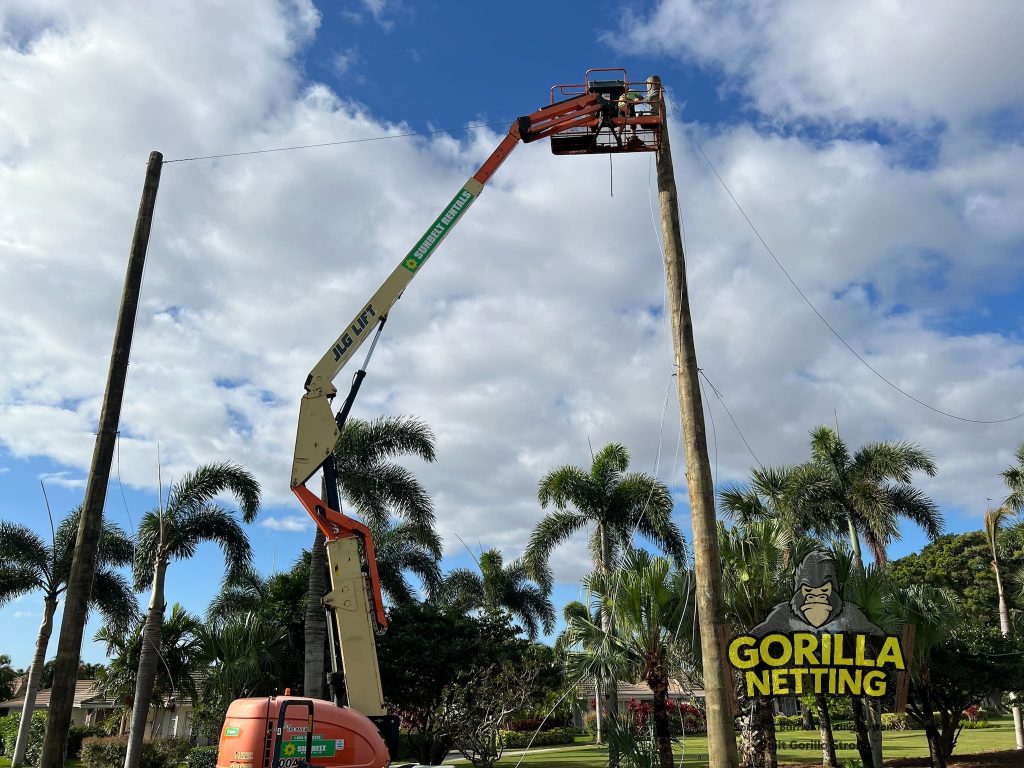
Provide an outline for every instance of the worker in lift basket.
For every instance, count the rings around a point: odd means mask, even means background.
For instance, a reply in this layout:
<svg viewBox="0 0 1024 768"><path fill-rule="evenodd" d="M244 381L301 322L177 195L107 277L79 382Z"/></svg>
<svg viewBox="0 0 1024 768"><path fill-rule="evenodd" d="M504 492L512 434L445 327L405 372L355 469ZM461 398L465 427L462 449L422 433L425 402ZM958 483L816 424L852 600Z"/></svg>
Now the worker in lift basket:
<svg viewBox="0 0 1024 768"><path fill-rule="evenodd" d="M636 117L636 105L643 99L642 94L636 91L625 89L619 98L617 104L619 117L627 118L632 117ZM632 144L640 141L637 135L636 124L630 125L632 135L629 143ZM625 124L619 134L620 141L625 132Z"/></svg>

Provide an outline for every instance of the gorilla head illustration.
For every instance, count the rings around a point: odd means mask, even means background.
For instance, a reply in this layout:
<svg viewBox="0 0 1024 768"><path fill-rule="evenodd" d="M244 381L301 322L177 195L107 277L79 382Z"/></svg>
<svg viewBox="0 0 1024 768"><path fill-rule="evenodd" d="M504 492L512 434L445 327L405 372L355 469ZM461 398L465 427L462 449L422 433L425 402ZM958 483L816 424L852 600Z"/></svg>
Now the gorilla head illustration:
<svg viewBox="0 0 1024 768"><path fill-rule="evenodd" d="M843 604L833 558L826 552L815 550L807 555L795 570L793 587L794 593L790 604L793 614L811 626L817 628L822 626L842 612Z"/></svg>

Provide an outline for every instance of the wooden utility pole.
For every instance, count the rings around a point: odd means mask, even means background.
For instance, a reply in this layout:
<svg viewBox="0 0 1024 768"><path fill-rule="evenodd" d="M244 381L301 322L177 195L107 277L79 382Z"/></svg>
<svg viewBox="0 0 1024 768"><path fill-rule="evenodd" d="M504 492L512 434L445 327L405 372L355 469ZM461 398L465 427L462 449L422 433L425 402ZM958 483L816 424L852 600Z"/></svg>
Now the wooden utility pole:
<svg viewBox="0 0 1024 768"><path fill-rule="evenodd" d="M82 642L93 582L105 498L118 427L144 265L163 160L162 154L155 151L150 153L144 185L133 238L114 339L100 419L67 590L54 670L54 678L40 764L40 768L63 768Z"/></svg>
<svg viewBox="0 0 1024 768"><path fill-rule="evenodd" d="M709 756L709 768L740 768L730 701L734 695L721 641L727 630L724 612L722 580L712 477L708 453L686 280L676 187L660 77L650 77L649 82L652 99L663 118L661 148L657 155L657 175L668 298L672 330L681 424L684 435L687 483L691 509L696 597L700 626Z"/></svg>

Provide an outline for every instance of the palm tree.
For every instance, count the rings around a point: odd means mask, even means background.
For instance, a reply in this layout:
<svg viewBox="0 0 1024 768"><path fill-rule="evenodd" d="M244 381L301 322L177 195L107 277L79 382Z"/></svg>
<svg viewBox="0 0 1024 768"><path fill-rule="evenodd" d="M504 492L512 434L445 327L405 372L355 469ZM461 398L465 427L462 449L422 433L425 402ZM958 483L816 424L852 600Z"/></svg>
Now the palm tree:
<svg viewBox="0 0 1024 768"><path fill-rule="evenodd" d="M481 554L479 561L480 575L468 569L456 569L445 576L438 588L438 602L443 606L463 612L478 610L491 615L506 614L521 622L530 640L536 640L541 626L546 634L554 630L555 613L547 591L529 582L526 565L520 559L505 565L501 553L496 549L489 549Z"/></svg>
<svg viewBox="0 0 1024 768"><path fill-rule="evenodd" d="M718 534L722 564L725 606L728 620L736 634L745 633L764 620L775 605L788 600L791 595L792 565L797 564L816 543L794 532L794 526L781 516L761 518L750 516L742 524L729 528L719 523ZM746 765L767 768L777 767L777 744L771 699L756 697L749 700L748 727L741 731L740 752ZM831 730L822 730L822 741L825 764L835 765L835 752ZM736 514L736 492L725 491L721 495L724 507ZM829 723L826 713L820 722Z"/></svg>
<svg viewBox="0 0 1024 768"><path fill-rule="evenodd" d="M984 517L984 533L991 552L992 559L991 564L995 576L998 599L1000 630L1004 637L1010 637L1012 631L1009 612L999 563L998 544L1000 526L1006 518L1014 514L1010 507L1004 506L987 510ZM1018 750L1024 749L1024 726L1020 707L1016 701L1016 696L1011 693L1012 710L1014 722L1016 746ZM1015 469L1011 468L1003 473L1004 478ZM1023 443L1017 454L1024 453ZM1011 498L1014 492L1011 484ZM1006 483L1010 485L1009 478Z"/></svg>
<svg viewBox="0 0 1024 768"><path fill-rule="evenodd" d="M866 444L852 456L836 431L826 425L811 432L811 462L802 466L798 503L802 506L804 516L815 520L817 525L836 533L847 530L858 568L863 564L860 540L862 535L878 564L887 562L887 546L891 541L900 539L898 518L905 517L918 524L932 541L942 534L944 526L942 514L932 500L911 485L913 471L924 471L929 477L936 474L936 465L928 453L913 443L902 441L889 441Z"/></svg>
<svg viewBox="0 0 1024 768"><path fill-rule="evenodd" d="M389 527L392 513L421 530L434 529L433 506L429 496L411 472L390 460L396 456L410 454L429 462L435 461L434 436L427 424L407 416L387 416L368 421L352 418L348 419L335 447L335 455L340 498L352 506L369 526L381 530ZM312 547L305 621L305 658L304 695L323 699L325 675L324 663L327 629L322 599L326 591L327 559L324 534L318 528Z"/></svg>
<svg viewBox="0 0 1024 768"><path fill-rule="evenodd" d="M523 557L531 577L547 590L551 585L549 561L553 549L581 530L593 526L589 542L595 569L600 575L609 573L619 553L630 544L631 535L636 532L652 541L681 565L685 557L685 543L681 532L671 518L674 501L666 484L644 473L628 473L629 455L623 444L611 443L602 448L593 458L590 471L569 464L556 468L542 478L537 489L541 507L555 506L535 527ZM606 716L613 717L617 711L617 680L601 680L598 695L604 698ZM601 622L606 634L612 630L610 617L603 614ZM612 754L611 765L617 765L616 755Z"/></svg>
<svg viewBox="0 0 1024 768"><path fill-rule="evenodd" d="M205 625L198 628L199 659L209 671L202 685L204 706L225 715L228 706L233 699L277 693L284 687L281 675L286 666L291 649L287 631L272 618L255 613L232 616L222 623Z"/></svg>
<svg viewBox="0 0 1024 768"><path fill-rule="evenodd" d="M406 572L415 575L422 583L428 594L434 593L438 588L442 578L439 563L441 552L440 538L432 526L423 526L411 522L387 523L383 526L371 522L370 526L372 533L382 593L393 604L415 602L415 591L406 576Z"/></svg>
<svg viewBox="0 0 1024 768"><path fill-rule="evenodd" d="M0 605L39 589L43 594L43 614L25 690L24 704L12 764L19 767L24 760L30 722L43 673L47 648L52 631L56 608L68 584L82 507L76 507L55 529L50 546L26 526L0 521ZM97 564L89 606L98 610L109 625L120 626L129 623L136 613L136 600L130 585L114 568L131 564L133 555L132 541L114 524L104 520L97 555Z"/></svg>
<svg viewBox="0 0 1024 768"><path fill-rule="evenodd" d="M165 509L146 512L139 525L139 543L136 561L136 586L143 589L147 580L151 581L151 596L143 635L125 764L125 768L139 768L144 730L157 670L160 639L165 607L164 588L166 573L170 561L191 558L202 542L214 542L221 548L229 572L241 570L250 563L251 551L247 536L232 511L217 505L214 500L219 495L230 492L240 506L244 523L253 522L259 510L260 486L251 474L240 466L224 462L202 465L171 486Z"/></svg>
<svg viewBox="0 0 1024 768"><path fill-rule="evenodd" d="M229 570L223 578L220 590L211 600L207 607L206 618L210 624L221 625L235 617L257 612L268 603L271 577L264 577L251 564L234 571Z"/></svg>
<svg viewBox="0 0 1024 768"><path fill-rule="evenodd" d="M147 705L161 707L168 702L179 702L186 697L197 699L192 673L197 669L199 653L198 633L202 624L176 602L172 607L170 614L160 627L160 656L150 698ZM106 655L110 660L109 664L98 672L97 679L105 692L112 700L127 707L126 716L133 709L146 619L140 616L133 626L123 628L104 626L94 636L95 641L106 643ZM154 728L159 723L155 717Z"/></svg>
<svg viewBox="0 0 1024 768"><path fill-rule="evenodd" d="M597 604L599 614L613 616L616 632L609 634L591 618L588 611L575 609L570 615L566 642L571 649L568 664L571 676L580 679L605 669L618 678L643 679L653 692L652 718L660 768L672 768L673 760L667 703L670 674L681 648L678 631L688 609L688 590L680 589L670 561L663 557L654 557L644 550L631 549L626 552L622 569L610 573L594 572L585 581L585 586Z"/></svg>
<svg viewBox="0 0 1024 768"><path fill-rule="evenodd" d="M1001 475L1010 492L1002 504L1018 513L1024 512L1024 442L1020 442L1015 453L1016 465L1009 467L1003 471Z"/></svg>

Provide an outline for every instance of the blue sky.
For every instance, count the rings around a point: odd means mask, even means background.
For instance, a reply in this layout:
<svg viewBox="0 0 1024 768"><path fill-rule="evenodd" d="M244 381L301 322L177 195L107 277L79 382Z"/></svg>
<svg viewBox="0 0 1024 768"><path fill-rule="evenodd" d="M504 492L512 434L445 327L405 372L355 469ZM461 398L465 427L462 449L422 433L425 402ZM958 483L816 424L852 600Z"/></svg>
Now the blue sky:
<svg viewBox="0 0 1024 768"><path fill-rule="evenodd" d="M1015 5L984 6L965 20L959 3L937 3L927 16L912 4L700 2L460 5L369 0L330 4L260 1L210 10L197 1L172 11L87 3L14 3L0 13L0 121L0 210L7 211L0 249L0 518L48 531L39 478L59 518L81 500L144 159L156 147L169 159L506 121L546 104L551 84L579 81L588 67L624 66L636 80L660 73L672 97L673 141L688 243L688 263L700 361L762 462L787 463L806 458L808 430L837 418L849 443L911 438L935 454L941 472L921 485L942 505L950 531L973 529L1024 431L1019 424L971 426L932 415L885 387L840 348L775 268L689 141L699 141L776 254L826 315L878 369L923 400L967 417L996 418L1024 411L1021 243L1024 238L1021 53L1012 33L1023 21ZM520 148L399 306L354 413L415 413L438 432L439 461L432 466L409 462L434 496L449 569L471 562L462 543L518 556L540 512L534 496L538 477L558 463L588 464L589 446L622 440L640 468L672 484L680 525L690 535L664 324L661 266L651 219L651 165L646 156L614 159L615 196L610 198L607 158L556 158L536 145ZM306 370L504 132L490 130L165 166L122 423L121 484L113 471L106 514L125 528L156 503L156 444L160 443L165 483L205 460L235 459L256 471L268 497L260 521L250 528L258 568L287 567L313 534L286 490L296 408ZM172 564L167 597L201 612L222 575L217 550L209 546L191 564ZM27 665L39 617L37 595L0 608L6 652ZM753 461L719 403L713 400L720 482L741 482ZM558 551L556 604L575 597L587 556L583 538ZM892 556L920 549L922 535L908 524ZM87 643L84 658L99 661L102 649Z"/></svg>

